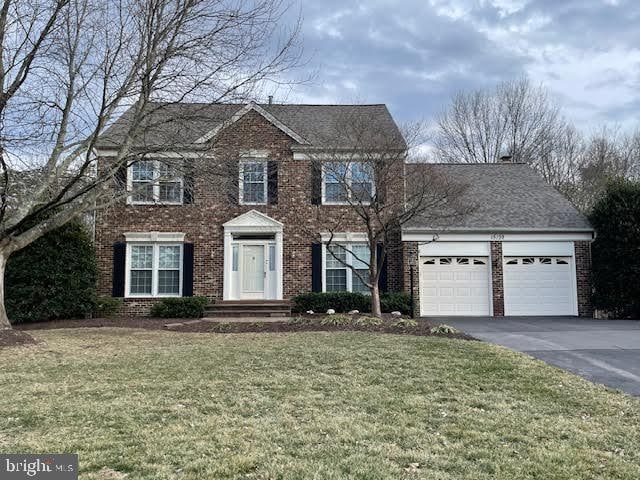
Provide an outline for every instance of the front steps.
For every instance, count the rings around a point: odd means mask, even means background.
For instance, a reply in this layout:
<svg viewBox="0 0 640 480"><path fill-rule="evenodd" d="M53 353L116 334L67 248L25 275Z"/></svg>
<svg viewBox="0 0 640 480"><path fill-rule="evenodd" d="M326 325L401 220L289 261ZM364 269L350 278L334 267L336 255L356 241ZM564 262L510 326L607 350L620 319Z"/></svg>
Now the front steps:
<svg viewBox="0 0 640 480"><path fill-rule="evenodd" d="M204 318L235 317L287 317L291 316L291 303L286 300L226 300L210 304L205 307Z"/></svg>

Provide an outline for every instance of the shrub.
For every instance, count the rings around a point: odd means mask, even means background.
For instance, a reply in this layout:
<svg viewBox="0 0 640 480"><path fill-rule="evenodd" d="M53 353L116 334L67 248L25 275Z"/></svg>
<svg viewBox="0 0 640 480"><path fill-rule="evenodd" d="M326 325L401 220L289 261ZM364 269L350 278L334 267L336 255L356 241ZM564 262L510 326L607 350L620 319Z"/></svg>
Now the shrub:
<svg viewBox="0 0 640 480"><path fill-rule="evenodd" d="M6 309L9 317L13 323L84 317L94 312L96 304L96 283L98 271L95 250L91 237L84 226L78 222L72 222L48 233L23 249L10 256L6 267L5 280Z"/></svg>
<svg viewBox="0 0 640 480"><path fill-rule="evenodd" d="M288 318L287 323L291 325L303 325L307 324L312 323L312 319L307 317L298 316L296 317Z"/></svg>
<svg viewBox="0 0 640 480"><path fill-rule="evenodd" d="M336 326L345 326L351 324L351 318L347 316L338 314L328 315L322 319L320 323L323 325Z"/></svg>
<svg viewBox="0 0 640 480"><path fill-rule="evenodd" d="M417 321L413 319L404 319L403 318L396 320L392 325L393 327L406 329L407 328L412 328L417 326Z"/></svg>
<svg viewBox="0 0 640 480"><path fill-rule="evenodd" d="M204 313L204 309L208 302L207 297L199 297L165 298L153 305L151 312L151 316L165 318L198 318L202 317Z"/></svg>
<svg viewBox="0 0 640 480"><path fill-rule="evenodd" d="M370 297L361 293L341 292L328 292L324 293L314 292L310 292L296 296L292 299L294 312L304 312L310 310L320 313L324 313L331 308L338 312L344 313L353 310L358 310L361 312L370 312Z"/></svg>
<svg viewBox="0 0 640 480"><path fill-rule="evenodd" d="M111 297L107 296L101 296L97 298L94 312L94 316L98 318L106 318L115 316L119 311L123 304L123 300L120 298Z"/></svg>
<svg viewBox="0 0 640 480"><path fill-rule="evenodd" d="M353 324L360 327L377 326L381 325L384 321L380 318L376 317L364 316L360 316L355 319Z"/></svg>
<svg viewBox="0 0 640 480"><path fill-rule="evenodd" d="M459 330L454 327L444 324L440 324L430 329L430 333L435 334L456 334L460 333L460 330Z"/></svg>
<svg viewBox="0 0 640 480"><path fill-rule="evenodd" d="M409 293L403 292L386 292L381 294L381 306L382 312L386 312L399 311L403 314L407 315L411 314L411 298Z"/></svg>
<svg viewBox="0 0 640 480"><path fill-rule="evenodd" d="M597 236L592 245L592 255L594 295L593 299L595 307L608 311L620 317L640 318L640 245L640 182L618 180L608 185L604 196L595 205L589 218L597 232Z"/></svg>

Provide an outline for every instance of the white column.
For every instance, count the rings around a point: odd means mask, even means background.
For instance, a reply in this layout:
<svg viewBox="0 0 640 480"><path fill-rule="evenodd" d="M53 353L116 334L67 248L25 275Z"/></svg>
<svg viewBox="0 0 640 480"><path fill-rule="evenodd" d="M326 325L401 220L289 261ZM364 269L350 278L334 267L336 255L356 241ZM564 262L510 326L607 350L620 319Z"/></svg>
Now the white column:
<svg viewBox="0 0 640 480"><path fill-rule="evenodd" d="M275 233L276 245L276 299L281 300L283 299L283 238L283 233L284 232L280 231Z"/></svg>
<svg viewBox="0 0 640 480"><path fill-rule="evenodd" d="M223 300L231 300L232 284L232 236L231 232L225 231L224 236L223 271Z"/></svg>

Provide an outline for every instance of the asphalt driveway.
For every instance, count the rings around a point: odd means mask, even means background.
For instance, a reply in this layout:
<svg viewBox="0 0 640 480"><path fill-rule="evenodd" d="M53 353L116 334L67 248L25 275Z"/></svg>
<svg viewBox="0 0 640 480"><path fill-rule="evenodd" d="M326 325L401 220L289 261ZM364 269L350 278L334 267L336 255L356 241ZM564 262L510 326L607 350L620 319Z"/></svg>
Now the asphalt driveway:
<svg viewBox="0 0 640 480"><path fill-rule="evenodd" d="M456 318L438 319L463 331L477 338L522 352L593 381L622 390L633 395L640 396L640 321L626 320L604 320L582 319L570 317L505 317L503 318Z"/></svg>

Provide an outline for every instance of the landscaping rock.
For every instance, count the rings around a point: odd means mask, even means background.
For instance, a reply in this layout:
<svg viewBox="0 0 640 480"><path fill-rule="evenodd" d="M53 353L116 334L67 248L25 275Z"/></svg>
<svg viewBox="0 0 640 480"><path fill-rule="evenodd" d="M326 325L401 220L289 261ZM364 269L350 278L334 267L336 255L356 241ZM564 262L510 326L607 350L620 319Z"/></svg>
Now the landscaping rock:
<svg viewBox="0 0 640 480"><path fill-rule="evenodd" d="M391 314L392 316L397 317L401 317L402 315L403 314L399 311L392 311Z"/></svg>
<svg viewBox="0 0 640 480"><path fill-rule="evenodd" d="M336 313L334 309L329 309L325 312L327 313L325 314L332 315Z"/></svg>
<svg viewBox="0 0 640 480"><path fill-rule="evenodd" d="M313 315L314 313L314 311L313 310L309 310L305 312L307 313L305 314Z"/></svg>
<svg viewBox="0 0 640 480"><path fill-rule="evenodd" d="M353 315L361 313L358 311L360 310L352 310L348 312L349 315Z"/></svg>

